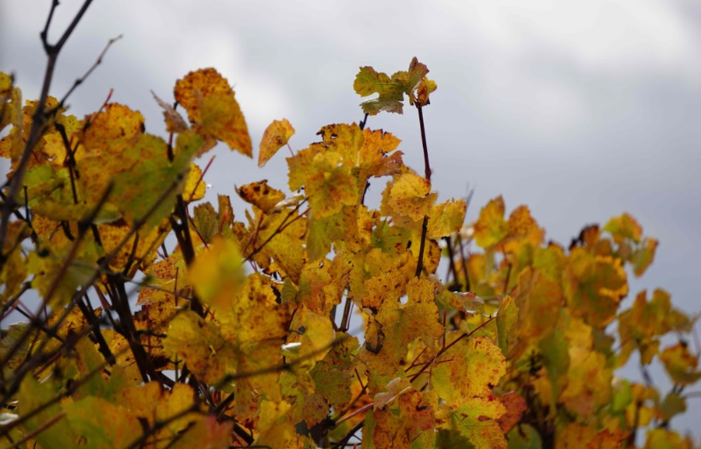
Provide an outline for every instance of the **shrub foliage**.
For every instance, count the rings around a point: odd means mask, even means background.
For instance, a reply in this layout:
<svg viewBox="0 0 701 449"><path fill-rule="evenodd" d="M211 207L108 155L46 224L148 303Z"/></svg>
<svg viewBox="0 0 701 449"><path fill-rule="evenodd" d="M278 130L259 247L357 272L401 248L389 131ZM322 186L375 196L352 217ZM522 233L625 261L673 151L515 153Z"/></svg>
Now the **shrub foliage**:
<svg viewBox="0 0 701 449"><path fill-rule="evenodd" d="M206 169L197 165L219 141L248 158L254 155L247 125L229 82L213 68L195 70L176 82L173 105L159 99L169 135L164 138L144 132L144 116L124 105L107 101L98 111L81 119L67 113L65 101L48 95L53 63L90 1L55 45L42 34L50 64L41 99L24 103L12 77L0 73L1 129L10 128L0 142L0 154L12 162L3 198L0 228L3 336L0 345L2 416L0 443L5 448L216 448L239 447L306 448L360 445L364 448L631 448L642 442L649 448L693 448L693 441L669 429L670 420L685 411L690 387L701 378L696 356L686 342L695 320L673 307L668 293L661 289L629 296L628 276L641 276L653 261L657 244L628 213L600 225L586 226L568 246L545 241L545 233L524 205L508 212L501 196L483 206L475 223L464 224L469 198L440 201L432 186L424 113L437 84L426 77L429 69L414 58L407 70L388 75L363 66L352 87L364 100L362 122L322 126L318 141L296 152L287 144L295 129L286 119L272 122L261 139L258 162L261 167L283 147L290 147L288 180L261 181L239 187L235 193L251 208L235 212L227 195L218 195L216 203L204 202ZM397 136L367 127L368 118L382 112L402 113L405 105L417 111L425 164L421 174L405 165ZM644 373L656 359L663 364L674 388L660 392L647 374L641 384L613 377L635 352ZM380 204L365 204L370 182L383 188ZM39 305L25 299L31 290L38 294ZM178 246L168 248L166 237L174 236ZM6 324L19 313L26 321Z"/></svg>

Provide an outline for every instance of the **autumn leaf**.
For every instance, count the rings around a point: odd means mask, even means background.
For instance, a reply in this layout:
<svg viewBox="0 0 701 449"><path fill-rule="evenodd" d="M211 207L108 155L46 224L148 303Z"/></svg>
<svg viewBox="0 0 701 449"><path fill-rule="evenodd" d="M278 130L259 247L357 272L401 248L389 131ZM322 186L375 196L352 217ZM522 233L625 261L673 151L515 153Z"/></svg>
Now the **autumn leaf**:
<svg viewBox="0 0 701 449"><path fill-rule="evenodd" d="M363 97L378 93L378 98L365 101L360 104L366 114L375 115L381 111L403 113L403 100L405 94L409 96L410 104L417 104L423 106L429 104L428 95L436 89L436 83L425 78L428 68L414 57L411 62L408 71L395 72L391 77L370 67L361 67L359 72L356 76L353 86L355 91Z"/></svg>
<svg viewBox="0 0 701 449"><path fill-rule="evenodd" d="M239 292L244 282L244 276L240 251L237 244L231 240L217 237L212 242L196 260L189 270L189 279L202 301L221 310L230 308L234 298Z"/></svg>
<svg viewBox="0 0 701 449"><path fill-rule="evenodd" d="M616 259L606 256L595 256L581 248L574 248L569 257L564 279L565 295L570 306L575 314L585 317L594 326L604 326L613 320L620 301L628 292L628 286L625 272L622 267L620 259Z"/></svg>
<svg viewBox="0 0 701 449"><path fill-rule="evenodd" d="M107 152L112 153L121 153L129 146L138 141L145 131L145 119L140 112L132 110L127 106L116 103L110 103L105 106L104 110L93 116L89 117L90 125L83 133L82 143L88 153L84 154L78 153L78 162L83 155L88 157Z"/></svg>
<svg viewBox="0 0 701 449"><path fill-rule="evenodd" d="M636 349L640 351L642 365L647 365L651 363L654 356L658 351L660 343L659 337L672 330L674 319L680 312L672 308L670 294L663 290L656 288L650 301L647 300L647 292L643 289L637 296L631 308L619 314L619 335L623 343L618 363L620 365L626 362L631 353Z"/></svg>
<svg viewBox="0 0 701 449"><path fill-rule="evenodd" d="M237 192L241 198L248 203L254 205L267 214L273 212L281 201L285 199L285 194L281 191L273 188L268 185L266 180L261 181L248 184L242 186L237 189Z"/></svg>
<svg viewBox="0 0 701 449"><path fill-rule="evenodd" d="M383 409L382 408L397 397L404 391L409 390L408 382L405 381L402 385L402 378L395 378L385 386L385 391L376 394L373 399L373 410Z"/></svg>
<svg viewBox="0 0 701 449"><path fill-rule="evenodd" d="M656 238L649 237L643 240L641 244L631 256L634 269L634 273L636 277L642 276L650 265L651 265L654 259L657 247L659 242Z"/></svg>
<svg viewBox="0 0 701 449"><path fill-rule="evenodd" d="M497 420L505 413L505 409L500 401L477 397L465 399L460 406L452 407L444 404L440 410L440 416L443 422L441 428L452 430L467 438L476 448L507 449L506 439Z"/></svg>
<svg viewBox="0 0 701 449"><path fill-rule="evenodd" d="M504 219L505 209L503 198L500 196L490 201L481 211L479 218L474 225L474 237L477 244L486 249L496 248L511 253L517 253L520 247L526 244L536 246L540 244L543 237L543 233L531 216L527 207L521 206L513 210L508 220Z"/></svg>
<svg viewBox="0 0 701 449"><path fill-rule="evenodd" d="M306 183L306 191L310 205L317 218L324 218L340 211L343 205L354 205L358 200L358 191L357 186L348 168L340 164L340 155L336 153L328 153L324 154L317 154L312 161L312 168L313 172Z"/></svg>
<svg viewBox="0 0 701 449"><path fill-rule="evenodd" d="M463 199L458 200L451 200L447 202L439 204L433 207L429 216L427 237L436 240L458 232L462 227L464 220L467 206Z"/></svg>
<svg viewBox="0 0 701 449"><path fill-rule="evenodd" d="M227 80L212 67L191 72L182 79L177 81L174 91L175 100L187 110L190 122L194 124L198 133L221 141L227 144L231 150L235 150L247 156L252 157L252 145L245 120L234 94Z"/></svg>
<svg viewBox="0 0 701 449"><path fill-rule="evenodd" d="M282 119L281 121L275 120L267 127L262 137L259 151L258 166L263 167L275 154L282 146L286 145L290 137L296 132L287 119Z"/></svg>
<svg viewBox="0 0 701 449"><path fill-rule="evenodd" d="M162 109L166 124L166 131L170 133L180 133L186 131L188 127L184 120L181 116L175 109L175 108L166 103L162 100L152 91L151 92L155 100Z"/></svg>
<svg viewBox="0 0 701 449"><path fill-rule="evenodd" d="M165 351L172 357L176 356L185 361L192 372L204 381L217 382L228 372L233 372L233 355L225 340L221 336L216 326L212 323L206 321L193 312L186 311L179 314L171 320L166 338L162 341Z"/></svg>
<svg viewBox="0 0 701 449"><path fill-rule="evenodd" d="M506 296L500 301L500 305L496 321L498 336L498 342L503 354L506 358L510 343L515 340L514 330L518 320L519 310L514 301L510 296Z"/></svg>
<svg viewBox="0 0 701 449"><path fill-rule="evenodd" d="M701 379L701 371L697 369L698 365L698 357L692 354L685 343L678 343L675 345L664 349L660 355L660 358L664 365L664 368L675 384L682 385L687 385L692 384Z"/></svg>
<svg viewBox="0 0 701 449"><path fill-rule="evenodd" d="M99 449L106 449L116 447L125 447L132 443L142 432L142 428L137 419L128 413L125 408L107 401L99 397L91 396L65 406L66 419L70 424L71 428L78 434L88 447Z"/></svg>
<svg viewBox="0 0 701 449"><path fill-rule="evenodd" d="M437 197L435 193L430 193L431 185L429 181L414 173L410 172L398 176L398 177L392 185L389 194L388 204L393 210L397 214L408 217L412 220L417 221L422 220L424 216L428 215Z"/></svg>
<svg viewBox="0 0 701 449"><path fill-rule="evenodd" d="M490 396L493 388L506 371L505 359L498 347L485 337L474 337L469 339L464 338L450 348L439 361L443 360L431 370L431 380L441 398L451 407L459 407L469 398L486 398Z"/></svg>
<svg viewBox="0 0 701 449"><path fill-rule="evenodd" d="M40 383L31 376L26 376L21 384L19 394L19 416L26 416L32 413L36 415L27 420L25 425L28 431L39 431L48 422L56 421L55 424L39 432L35 440L44 447L50 448L71 447L75 445L78 439L78 435L73 427L64 416L64 412L59 404L45 405L56 395L50 384Z"/></svg>
<svg viewBox="0 0 701 449"><path fill-rule="evenodd" d="M604 227L603 230L609 232L613 236L616 243L621 243L624 239L629 239L636 243L639 242L642 236L642 229L638 222L630 215L625 213L620 216L612 218Z"/></svg>
<svg viewBox="0 0 701 449"><path fill-rule="evenodd" d="M202 178L203 172L196 164L192 163L188 172L183 191L183 197L189 202L201 200L205 196L206 190L206 185Z"/></svg>
<svg viewBox="0 0 701 449"><path fill-rule="evenodd" d="M385 73L378 73L371 67L361 67L359 72L356 76L353 86L356 93L364 97L369 96L375 93L379 94L378 99L365 101L361 105L364 112L374 116L381 111L402 113L403 109L402 101L405 89L405 83L401 80L400 76L394 76L391 78Z"/></svg>
<svg viewBox="0 0 701 449"><path fill-rule="evenodd" d="M509 392L501 396L498 400L504 405L505 413L498 419L501 430L504 434L508 434L509 432L516 424L520 422L523 414L527 409L527 403L525 399L517 393L513 392Z"/></svg>

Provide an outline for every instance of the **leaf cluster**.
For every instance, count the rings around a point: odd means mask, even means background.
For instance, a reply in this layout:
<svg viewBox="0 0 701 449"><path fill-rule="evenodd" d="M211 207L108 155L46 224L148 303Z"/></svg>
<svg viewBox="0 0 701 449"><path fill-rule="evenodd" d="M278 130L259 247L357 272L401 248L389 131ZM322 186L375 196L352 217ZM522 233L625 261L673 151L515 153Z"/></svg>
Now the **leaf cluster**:
<svg viewBox="0 0 701 449"><path fill-rule="evenodd" d="M165 116L167 139L145 132L144 116L124 105L107 101L98 111L81 118L68 114L64 101L47 95L24 103L12 77L0 73L0 130L10 128L0 142L0 153L12 166L3 190L0 269L2 320L20 312L27 320L4 327L0 346L2 412L0 443L5 448L207 448L254 447L291 448L341 447L359 440L362 448L501 448L634 447L643 440L646 448L694 448L694 442L670 429L669 422L685 410L701 374L689 337L696 319L674 308L666 291L640 292L630 305L628 276L641 276L653 261L658 243L628 213L583 229L567 248L549 241L525 205L508 213L500 196L482 208L476 221L465 223L469 198L440 201L431 184L423 112L437 83L425 78L429 70L414 57L408 70L389 75L362 67L353 85L359 96L379 95L360 104L366 115L363 122L322 126L317 141L287 157L288 183L259 181L235 189L248 208L235 212L228 195L218 195L215 205L204 200L206 171L197 164L219 141L246 158L254 155L247 124L229 82L212 67L191 72L176 82L172 104L155 97ZM424 147L425 177L404 164L399 138L387 132L365 128L367 117L383 111L402 113L405 93L418 112ZM655 361L662 363L674 386L663 395L648 374L643 384L613 376L636 352L644 372ZM262 167L295 133L285 118L273 121L261 139L258 162ZM365 204L366 190L383 177L382 199L375 207ZM41 303L33 309L25 299L27 291L36 291ZM175 248L165 247L168 235L176 238Z"/></svg>

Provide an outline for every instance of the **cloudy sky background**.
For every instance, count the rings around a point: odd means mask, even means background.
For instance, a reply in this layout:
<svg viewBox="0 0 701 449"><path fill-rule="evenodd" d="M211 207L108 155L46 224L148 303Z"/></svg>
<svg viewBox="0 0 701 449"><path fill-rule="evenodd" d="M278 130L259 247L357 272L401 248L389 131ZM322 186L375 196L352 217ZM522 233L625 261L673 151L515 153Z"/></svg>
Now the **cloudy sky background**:
<svg viewBox="0 0 701 449"><path fill-rule="evenodd" d="M476 190L467 220L474 220L486 201L502 193L509 210L526 203L549 238L566 244L585 224L602 223L626 210L638 219L646 234L661 239L655 263L641 280L633 280L631 292L661 286L671 292L675 303L688 312L700 312L701 190L701 3L693 0L561 0L365 1L258 1L254 2L159 0L96 1L62 52L51 92L60 97L90 65L110 38L123 34L94 74L71 98L71 112L79 117L100 107L111 87L115 89L112 100L142 111L149 132L165 135L160 110L148 91L152 90L169 103L175 81L192 69L216 67L234 86L256 149L264 128L274 119L288 118L298 132L289 143L298 150L317 140L315 133L323 124L358 121L363 117L352 84L359 66L369 65L387 73L406 69L413 55L428 66L439 87L425 113L434 184L442 199L464 196L470 187ZM0 0L0 71L13 71L26 99L38 97L46 63L39 37L50 4L49 0ZM276 187L285 187L287 170L283 151L261 170L251 161L220 146L206 180L213 185L209 195L234 194L233 186L266 178ZM423 166L417 116L409 107L405 116L383 114L369 119L368 127L386 129L401 138L406 161L421 172ZM54 42L82 2L65 0L57 11L51 35ZM686 417L675 420L676 428L691 429L701 415L701 399L693 399ZM656 382L662 386L665 376L658 370L652 372ZM375 199L384 182L375 182L371 190ZM624 374L639 377L636 369L630 368Z"/></svg>

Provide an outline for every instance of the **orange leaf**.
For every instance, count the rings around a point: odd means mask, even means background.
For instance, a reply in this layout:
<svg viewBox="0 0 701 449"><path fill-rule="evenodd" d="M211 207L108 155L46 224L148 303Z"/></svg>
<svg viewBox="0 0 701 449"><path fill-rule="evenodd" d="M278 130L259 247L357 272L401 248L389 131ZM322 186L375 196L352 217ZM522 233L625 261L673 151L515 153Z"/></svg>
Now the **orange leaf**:
<svg viewBox="0 0 701 449"><path fill-rule="evenodd" d="M290 137L296 132L287 119L283 118L281 121L275 120L267 127L262 137L259 149L258 167L263 167L275 154L282 146L286 145Z"/></svg>
<svg viewBox="0 0 701 449"><path fill-rule="evenodd" d="M174 91L175 98L187 111L190 122L197 125L198 132L205 136L225 142L232 150L236 150L247 156L252 157L252 146L246 123L234 93L226 79L213 68L208 68L189 73L184 78L177 81Z"/></svg>

